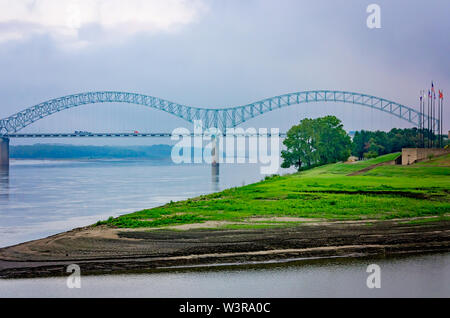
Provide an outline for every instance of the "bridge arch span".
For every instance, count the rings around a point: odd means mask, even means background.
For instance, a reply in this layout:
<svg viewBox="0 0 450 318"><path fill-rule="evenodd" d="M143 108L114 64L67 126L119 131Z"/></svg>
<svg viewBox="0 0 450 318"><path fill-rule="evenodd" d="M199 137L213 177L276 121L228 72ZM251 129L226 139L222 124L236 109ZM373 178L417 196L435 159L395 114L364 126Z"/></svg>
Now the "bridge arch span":
<svg viewBox="0 0 450 318"><path fill-rule="evenodd" d="M430 119L438 128L439 120L421 113L410 107L379 97L359 93L333 90L315 90L291 93L264 99L247 105L223 108L202 108L183 105L159 98L142 94L113 91L106 91L90 92L70 95L50 100L36 105L0 120L0 135L6 136L10 133L14 133L43 118L66 109L88 104L103 103L125 103L141 105L164 111L192 123L195 120L202 120L205 128L212 127L219 127L223 132L227 128L237 126L251 119L268 112L285 107L314 102L338 102L355 104L364 106L388 113L417 126L422 118L426 121Z"/></svg>
<svg viewBox="0 0 450 318"><path fill-rule="evenodd" d="M188 121L192 122L190 115L201 112L203 109L194 107L186 106L163 99L151 96L141 94L115 91L99 91L97 92L89 92L70 95L65 96L49 100L23 110L6 118L0 120L0 135L6 135L9 133L15 133L37 121L53 114L67 109L89 104L104 103L124 103L141 105L164 111Z"/></svg>
<svg viewBox="0 0 450 318"><path fill-rule="evenodd" d="M304 91L286 94L269 98L249 104L225 109L232 127L236 126L248 120L273 110L295 105L306 103L319 102L337 102L353 104L364 106L388 113L393 116L397 117L418 127L422 117L425 122L429 119L438 125L439 121L432 117L422 113L410 107L382 98L366 94L345 91L331 90L314 90L312 91ZM236 119L233 113L237 113L241 115Z"/></svg>

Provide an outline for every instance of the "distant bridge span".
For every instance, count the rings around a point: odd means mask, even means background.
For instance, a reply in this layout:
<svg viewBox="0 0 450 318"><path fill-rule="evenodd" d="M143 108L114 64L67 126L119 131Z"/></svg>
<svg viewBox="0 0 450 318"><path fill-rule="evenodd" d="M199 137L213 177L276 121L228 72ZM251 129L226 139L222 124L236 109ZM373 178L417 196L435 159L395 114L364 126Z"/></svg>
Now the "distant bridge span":
<svg viewBox="0 0 450 318"><path fill-rule="evenodd" d="M7 138L68 138L72 137L85 138L100 138L105 137L112 138L122 138L129 137L134 138L145 137L149 137L156 138L154 137L170 138L176 136L196 137L197 136L202 137L206 136L211 137L211 134L207 132L203 133L196 134L192 133L188 134L174 134L165 132L149 133L131 133L127 132L121 133L116 133L88 132L83 134L69 133L33 133L25 134L17 133L9 134ZM279 137L286 137L286 133L279 133L273 134L268 132L264 134L256 133L251 133L244 132L242 133L236 132L231 133L226 136L243 137L254 137L265 136L270 137L274 136Z"/></svg>
<svg viewBox="0 0 450 318"><path fill-rule="evenodd" d="M264 99L247 105L223 108L202 108L183 105L159 98L141 94L113 91L106 91L90 92L70 95L46 101L26 109L8 117L0 120L0 136L7 137L14 134L38 120L64 110L82 105L100 103L125 103L141 105L164 111L192 123L196 120L202 120L204 128L217 127L223 132L228 128L235 127L253 118L268 112L285 107L299 104L315 102L340 102L360 105L388 113L412 124L418 126L422 115L425 123L429 120L438 127L440 122L432 117L422 114L414 109L386 99L365 94L344 91L330 90L313 90L286 94Z"/></svg>

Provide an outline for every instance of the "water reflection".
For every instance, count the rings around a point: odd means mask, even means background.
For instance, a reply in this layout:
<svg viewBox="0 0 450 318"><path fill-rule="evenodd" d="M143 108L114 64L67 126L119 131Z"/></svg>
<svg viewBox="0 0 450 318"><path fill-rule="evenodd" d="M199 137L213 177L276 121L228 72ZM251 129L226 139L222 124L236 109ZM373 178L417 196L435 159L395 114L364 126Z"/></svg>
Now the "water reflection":
<svg viewBox="0 0 450 318"><path fill-rule="evenodd" d="M0 166L0 199L8 199L9 195L9 166Z"/></svg>
<svg viewBox="0 0 450 318"><path fill-rule="evenodd" d="M220 177L220 173L219 164L213 164L211 165L212 169L211 171L212 181L212 190L216 192L220 190L219 185Z"/></svg>

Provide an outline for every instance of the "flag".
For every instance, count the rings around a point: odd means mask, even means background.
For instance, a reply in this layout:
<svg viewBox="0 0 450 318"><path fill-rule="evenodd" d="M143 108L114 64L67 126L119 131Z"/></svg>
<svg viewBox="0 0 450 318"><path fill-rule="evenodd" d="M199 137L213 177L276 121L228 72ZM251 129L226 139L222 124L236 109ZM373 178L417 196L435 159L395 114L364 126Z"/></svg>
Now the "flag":
<svg viewBox="0 0 450 318"><path fill-rule="evenodd" d="M428 97L431 98L431 93L429 89L428 92Z"/></svg>
<svg viewBox="0 0 450 318"><path fill-rule="evenodd" d="M443 99L443 93L440 89L439 92L439 99Z"/></svg>
<svg viewBox="0 0 450 318"><path fill-rule="evenodd" d="M432 80L431 85L431 90L434 94L435 93L434 84Z"/></svg>

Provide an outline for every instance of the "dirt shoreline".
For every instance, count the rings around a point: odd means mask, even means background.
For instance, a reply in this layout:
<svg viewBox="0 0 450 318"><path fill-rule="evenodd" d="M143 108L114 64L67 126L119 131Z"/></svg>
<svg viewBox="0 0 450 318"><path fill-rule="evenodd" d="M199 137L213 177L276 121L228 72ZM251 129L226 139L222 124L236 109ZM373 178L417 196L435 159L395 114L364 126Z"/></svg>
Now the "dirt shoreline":
<svg viewBox="0 0 450 318"><path fill-rule="evenodd" d="M74 263L79 265L83 274L105 274L154 270L160 268L187 266L197 266L282 260L299 258L334 257L354 257L358 256L450 251L450 220L431 220L418 224L411 223L407 220L392 220L388 221L366 220L364 221L330 222L311 222L282 227L273 227L262 229L231 230L227 229L191 229L182 231L178 230L118 229L104 226L80 228L45 238L0 249L0 278L17 278L67 275L66 270L67 266Z"/></svg>

